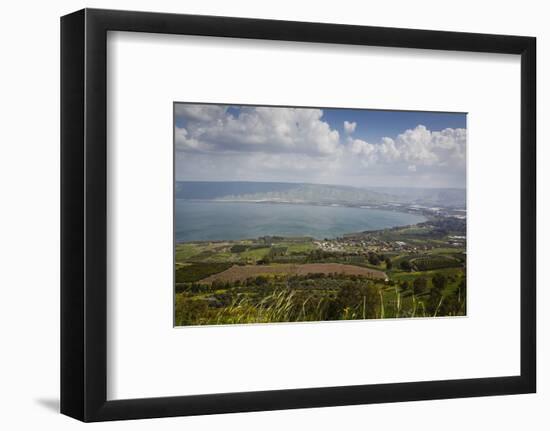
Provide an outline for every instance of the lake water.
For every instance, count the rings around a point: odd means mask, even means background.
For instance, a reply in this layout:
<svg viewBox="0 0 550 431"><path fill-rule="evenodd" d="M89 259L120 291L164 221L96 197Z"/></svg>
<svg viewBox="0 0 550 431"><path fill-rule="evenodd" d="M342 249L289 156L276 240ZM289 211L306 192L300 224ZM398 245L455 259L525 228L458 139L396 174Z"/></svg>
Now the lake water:
<svg viewBox="0 0 550 431"><path fill-rule="evenodd" d="M423 216L392 211L362 208L285 204L226 202L201 202L175 199L175 231L176 241L234 240L252 238L269 235L290 236L309 236L318 239L339 237L344 234L414 224L425 221Z"/></svg>

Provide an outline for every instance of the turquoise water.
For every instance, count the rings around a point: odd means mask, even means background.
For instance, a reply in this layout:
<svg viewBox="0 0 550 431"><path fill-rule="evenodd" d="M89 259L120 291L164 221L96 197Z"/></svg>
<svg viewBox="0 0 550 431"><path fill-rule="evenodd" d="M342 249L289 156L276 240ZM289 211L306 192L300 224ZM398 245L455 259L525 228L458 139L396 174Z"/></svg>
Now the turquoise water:
<svg viewBox="0 0 550 431"><path fill-rule="evenodd" d="M309 236L318 239L339 237L344 234L414 224L425 221L424 217L412 214L374 209L345 207L318 206L310 205L227 202L200 202L175 199L175 238L177 242L215 240L234 240L252 238L269 235L290 236Z"/></svg>

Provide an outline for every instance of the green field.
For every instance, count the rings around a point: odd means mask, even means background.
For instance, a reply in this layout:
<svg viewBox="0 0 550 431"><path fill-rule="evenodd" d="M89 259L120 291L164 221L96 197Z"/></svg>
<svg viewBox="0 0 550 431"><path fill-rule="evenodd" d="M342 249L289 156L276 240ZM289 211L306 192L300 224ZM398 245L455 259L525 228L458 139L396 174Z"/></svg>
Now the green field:
<svg viewBox="0 0 550 431"><path fill-rule="evenodd" d="M345 238L322 241L306 238L268 237L235 241L177 243L175 253L175 325L198 325L342 320L447 316L462 316L466 314L466 245L464 240L458 243L452 235L465 235L465 225L446 219L432 221L413 226L345 236Z"/></svg>

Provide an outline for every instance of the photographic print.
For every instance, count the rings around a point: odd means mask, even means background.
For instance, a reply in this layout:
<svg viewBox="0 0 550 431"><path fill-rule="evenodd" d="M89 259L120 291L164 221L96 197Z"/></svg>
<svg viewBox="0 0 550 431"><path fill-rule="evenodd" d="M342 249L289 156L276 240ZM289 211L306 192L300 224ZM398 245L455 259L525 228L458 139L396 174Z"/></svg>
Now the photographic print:
<svg viewBox="0 0 550 431"><path fill-rule="evenodd" d="M175 251L174 322L175 326L445 317L466 316L466 169L467 117L466 113L208 104L178 102L174 104L174 235Z"/></svg>

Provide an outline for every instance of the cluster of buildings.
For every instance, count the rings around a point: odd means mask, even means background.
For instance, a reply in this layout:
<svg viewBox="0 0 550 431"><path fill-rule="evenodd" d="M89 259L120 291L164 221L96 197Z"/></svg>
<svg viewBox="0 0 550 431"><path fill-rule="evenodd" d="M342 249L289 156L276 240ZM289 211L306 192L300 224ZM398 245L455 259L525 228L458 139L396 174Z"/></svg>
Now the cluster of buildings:
<svg viewBox="0 0 550 431"><path fill-rule="evenodd" d="M407 212L415 214L421 214L429 216L450 217L459 219L464 220L466 219L466 209L443 208L439 207L431 207L419 205L414 204L407 207Z"/></svg>
<svg viewBox="0 0 550 431"><path fill-rule="evenodd" d="M400 251L415 252L422 250L428 250L432 248L430 245L418 246L401 241L387 241L381 240L373 236L371 237L363 237L349 237L320 241L315 241L314 244L323 251L332 252L346 252L351 253L355 252L359 254L371 252L379 253Z"/></svg>

